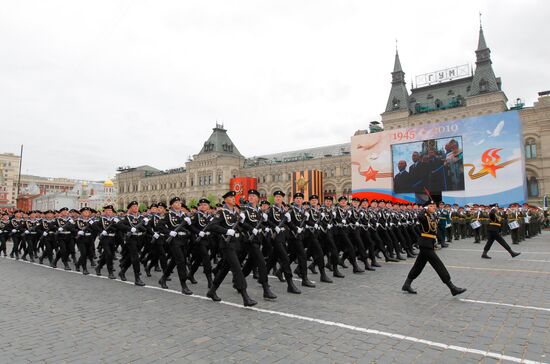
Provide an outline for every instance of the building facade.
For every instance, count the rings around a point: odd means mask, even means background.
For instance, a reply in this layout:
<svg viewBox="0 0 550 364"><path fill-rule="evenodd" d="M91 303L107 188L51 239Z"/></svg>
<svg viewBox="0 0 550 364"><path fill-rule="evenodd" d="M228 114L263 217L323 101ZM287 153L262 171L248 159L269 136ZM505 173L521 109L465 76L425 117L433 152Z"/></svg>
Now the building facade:
<svg viewBox="0 0 550 364"><path fill-rule="evenodd" d="M114 184L110 179L103 182L97 182L79 181L74 183L73 188L61 192L41 194L32 198L32 209L44 211L47 210L56 210L65 207L72 209L80 209L84 207L88 207L99 210L105 205L114 204L116 199L116 191Z"/></svg>
<svg viewBox="0 0 550 364"><path fill-rule="evenodd" d="M17 187L21 157L11 153L0 154L0 208L13 208L16 206L17 192L18 194Z"/></svg>
<svg viewBox="0 0 550 364"><path fill-rule="evenodd" d="M508 99L502 89L501 79L495 75L492 65L491 52L486 42L483 30L480 26L474 71L467 66L439 71L431 75L425 75L424 80L408 91L398 52L395 56L390 92L385 110L381 115L382 127L387 130L429 124L506 111L513 109L519 110L523 126L526 163L526 171L529 202L541 205L543 197L550 189L550 142L550 119L550 92L540 92L538 101L531 107L526 107L518 100L514 105L508 106ZM166 202L175 195L189 201L205 196L213 196L218 200L229 187L229 180L233 177L256 177L262 197L268 196L278 189L285 191L289 196L291 189L291 174L298 171L311 170L321 170L324 176L323 190L325 195L351 195L351 167L350 142L341 144L248 158L241 155L221 125L216 125L210 138L206 141L198 154L193 156L183 167L167 171L161 171L149 166L119 168L115 182L119 192L116 205L123 209L129 201L136 200L148 204L161 201ZM380 123L376 121L369 126L371 133L380 129ZM365 133L369 130L360 130L355 133Z"/></svg>

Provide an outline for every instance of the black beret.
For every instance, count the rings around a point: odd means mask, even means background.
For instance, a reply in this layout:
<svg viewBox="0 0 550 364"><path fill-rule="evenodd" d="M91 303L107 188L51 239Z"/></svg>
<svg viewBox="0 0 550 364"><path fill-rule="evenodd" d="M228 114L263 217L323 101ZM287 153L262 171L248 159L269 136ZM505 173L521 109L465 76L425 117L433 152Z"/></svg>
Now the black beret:
<svg viewBox="0 0 550 364"><path fill-rule="evenodd" d="M316 199L318 200L319 198L319 196L315 194L314 194L310 196L309 200Z"/></svg>
<svg viewBox="0 0 550 364"><path fill-rule="evenodd" d="M163 207L161 208L167 209L167 207L166 203L162 202L159 202L157 205L157 207Z"/></svg>
<svg viewBox="0 0 550 364"><path fill-rule="evenodd" d="M260 203L260 205L268 205L269 207L270 203L270 202L266 200L262 200Z"/></svg>
<svg viewBox="0 0 550 364"><path fill-rule="evenodd" d="M284 197L285 195L285 193L284 192L280 190L276 190L273 194L275 196L279 195Z"/></svg>
<svg viewBox="0 0 550 364"><path fill-rule="evenodd" d="M327 196L323 199L333 201L334 200L333 196Z"/></svg>
<svg viewBox="0 0 550 364"><path fill-rule="evenodd" d="M169 205L175 204L173 203L180 201L181 203L181 199L178 197L173 197L171 200L170 198Z"/></svg>
<svg viewBox="0 0 550 364"><path fill-rule="evenodd" d="M209 200L205 198L201 198L200 200L199 198L198 204L207 203L205 204L210 204L210 201Z"/></svg>
<svg viewBox="0 0 550 364"><path fill-rule="evenodd" d="M365 202L369 202L368 198L363 198L361 201L361 203Z"/></svg>
<svg viewBox="0 0 550 364"><path fill-rule="evenodd" d="M50 210L48 210L43 213L45 214L54 214L54 211Z"/></svg>
<svg viewBox="0 0 550 364"><path fill-rule="evenodd" d="M127 206L127 209L129 209L133 206L135 205L137 206L139 205L137 201L133 200L135 201L131 201Z"/></svg>
<svg viewBox="0 0 550 364"><path fill-rule="evenodd" d="M251 190L248 190L248 194L251 195L251 194L254 195L258 196L259 198L260 194L257 190L253 189L249 189Z"/></svg>
<svg viewBox="0 0 550 364"><path fill-rule="evenodd" d="M109 209L113 211L113 212L117 212L116 211L113 205L107 205L103 207L103 210Z"/></svg>
<svg viewBox="0 0 550 364"><path fill-rule="evenodd" d="M80 209L80 213L82 213L84 211L90 211L91 213L91 209L88 207L83 207Z"/></svg>
<svg viewBox="0 0 550 364"><path fill-rule="evenodd" d="M158 204L154 203L150 205L149 209L156 208L158 207Z"/></svg>
<svg viewBox="0 0 550 364"><path fill-rule="evenodd" d="M431 200L426 201L423 205L424 207L425 205L425 207L430 205L435 204L435 202Z"/></svg>
<svg viewBox="0 0 550 364"><path fill-rule="evenodd" d="M338 196L338 201L345 200L347 201L349 199L345 196L343 195L339 197Z"/></svg>
<svg viewBox="0 0 550 364"><path fill-rule="evenodd" d="M361 201L358 197L354 197L353 196L352 201L360 202Z"/></svg>
<svg viewBox="0 0 550 364"><path fill-rule="evenodd" d="M66 207L61 207L63 208L59 209L59 212L66 211L70 210Z"/></svg>
<svg viewBox="0 0 550 364"><path fill-rule="evenodd" d="M298 197L304 198L304 194L300 192L298 192L294 194L293 197L294 198L300 198Z"/></svg>
<svg viewBox="0 0 550 364"><path fill-rule="evenodd" d="M229 197L234 197L236 196L236 192L232 190L231 190L227 192L221 197L224 199L228 198Z"/></svg>

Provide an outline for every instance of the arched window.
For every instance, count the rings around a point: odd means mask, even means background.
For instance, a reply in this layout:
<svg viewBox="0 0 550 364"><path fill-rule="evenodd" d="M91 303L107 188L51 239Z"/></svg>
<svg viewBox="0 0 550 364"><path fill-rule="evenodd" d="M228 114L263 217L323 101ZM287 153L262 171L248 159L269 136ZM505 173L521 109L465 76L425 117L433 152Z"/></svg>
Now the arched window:
<svg viewBox="0 0 550 364"><path fill-rule="evenodd" d="M525 151L526 159L533 159L537 158L537 156L536 143L534 139L530 138L529 140L528 138L525 144Z"/></svg>
<svg viewBox="0 0 550 364"><path fill-rule="evenodd" d="M480 93L487 92L489 88L489 83L485 79L481 79L479 83L479 89Z"/></svg>
<svg viewBox="0 0 550 364"><path fill-rule="evenodd" d="M537 179L535 176L532 176L527 178L528 196L531 197L538 197L539 195L539 187Z"/></svg>

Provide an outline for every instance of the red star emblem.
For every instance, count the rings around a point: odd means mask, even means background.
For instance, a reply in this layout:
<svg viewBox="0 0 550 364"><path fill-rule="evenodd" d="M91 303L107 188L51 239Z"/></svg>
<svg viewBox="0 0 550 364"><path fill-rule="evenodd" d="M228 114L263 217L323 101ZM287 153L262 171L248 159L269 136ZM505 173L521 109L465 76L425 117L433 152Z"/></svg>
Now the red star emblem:
<svg viewBox="0 0 550 364"><path fill-rule="evenodd" d="M377 175L379 171L377 170L375 170L371 167L369 167L369 169L365 171L360 172L361 175L365 177L365 181L367 181L371 180L376 181L376 175Z"/></svg>

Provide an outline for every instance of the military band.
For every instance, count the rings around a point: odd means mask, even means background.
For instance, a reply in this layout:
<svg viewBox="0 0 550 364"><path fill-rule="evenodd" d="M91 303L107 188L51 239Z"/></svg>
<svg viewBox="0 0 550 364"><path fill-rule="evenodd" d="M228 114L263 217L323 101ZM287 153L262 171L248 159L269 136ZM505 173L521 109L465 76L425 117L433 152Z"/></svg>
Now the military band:
<svg viewBox="0 0 550 364"><path fill-rule="evenodd" d="M514 257L519 254L510 247L503 237L509 234L514 245L541 233L545 217L539 208L527 205L513 204L506 208L473 204L463 206L440 203L439 208L430 202L425 206L409 203L394 203L390 201L340 197L335 201L331 195L322 200L314 194L305 202L303 193L295 193L290 204L284 202L285 192L274 191L273 203L261 199L258 190L249 190L249 200L239 206L235 200L236 191L228 191L223 197L223 203L211 207L212 201L202 198L190 209L177 197L172 198L168 206L161 202L140 213L138 201L130 201L125 211L116 211L112 205L104 206L100 212L85 206L78 211L65 208L57 210L3 213L0 219L0 254L7 255L9 240L11 244L10 257L49 265L55 269L61 260L64 270L76 270L87 276L89 264L100 277L105 266L109 279L117 279L114 261L118 261L118 278L125 282L127 269L132 267L135 286L144 286L141 276L141 265L148 278L153 275L150 271L160 272L159 285L166 290L175 269L183 295L193 294L187 283L197 284L196 274L201 267L208 290L207 296L214 301L220 301L217 290L231 271L232 287L242 296L244 306L253 306L258 303L248 295L248 279L255 280L263 287L263 299L274 300L278 297L270 285L271 273L281 282L286 282L288 294L301 294L294 281L301 282L302 287L313 290L318 285L309 278L318 273L320 284L332 284L334 279L345 279L343 271L349 264L354 274L365 275L383 266L378 261L393 262L416 259L403 287L404 292L416 293L411 284L420 274L427 262L431 264L454 296L466 290L453 285L448 270L435 252L460 239L471 239L474 244L487 241L481 258L490 259L487 253L495 240Z"/></svg>

